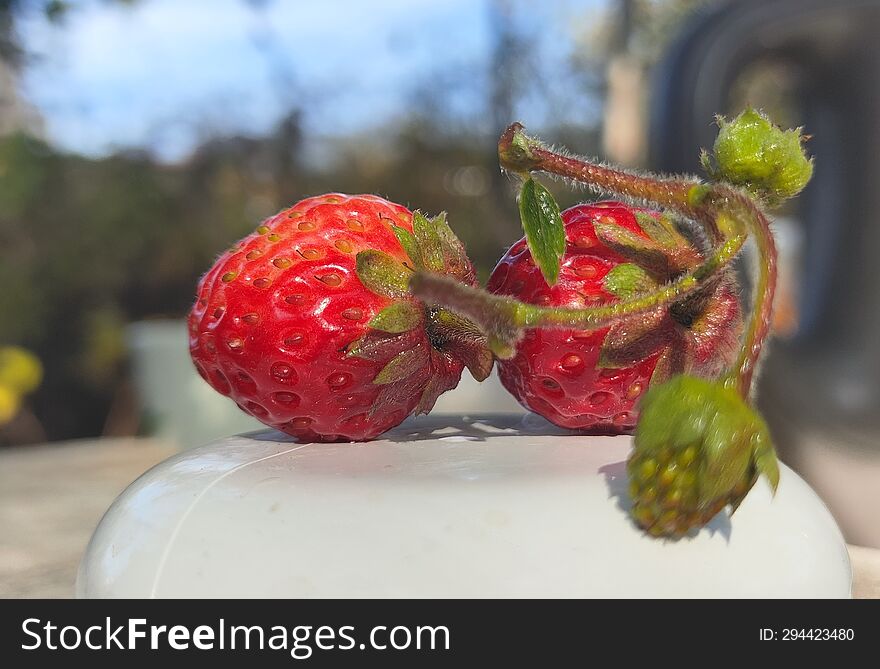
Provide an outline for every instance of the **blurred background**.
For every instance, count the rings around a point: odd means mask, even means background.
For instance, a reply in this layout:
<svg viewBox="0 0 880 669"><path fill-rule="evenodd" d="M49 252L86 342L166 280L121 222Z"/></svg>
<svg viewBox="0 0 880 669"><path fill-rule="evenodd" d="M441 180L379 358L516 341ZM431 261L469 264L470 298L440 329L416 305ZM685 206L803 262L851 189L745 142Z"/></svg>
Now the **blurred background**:
<svg viewBox="0 0 880 669"><path fill-rule="evenodd" d="M199 379L190 366L183 323L199 276L219 253L269 215L303 197L329 191L371 192L428 212L445 210L483 276L521 232L511 182L497 170L496 137L514 119L550 142L634 168L698 172L697 151L714 140L714 113L734 114L747 103L764 108L783 126L805 125L816 160L815 181L775 224L783 263L774 342L759 396L783 455L826 499L850 542L880 548L880 325L880 285L873 262L880 252L878 161L880 141L880 0L406 0L0 0L0 347L7 347L7 376L27 377L34 392L4 391L0 369L0 595L66 594L66 580L101 512L133 477L176 450L257 425ZM441 400L439 410L519 408L495 383L487 393L466 382ZM556 189L562 206L589 197Z"/></svg>

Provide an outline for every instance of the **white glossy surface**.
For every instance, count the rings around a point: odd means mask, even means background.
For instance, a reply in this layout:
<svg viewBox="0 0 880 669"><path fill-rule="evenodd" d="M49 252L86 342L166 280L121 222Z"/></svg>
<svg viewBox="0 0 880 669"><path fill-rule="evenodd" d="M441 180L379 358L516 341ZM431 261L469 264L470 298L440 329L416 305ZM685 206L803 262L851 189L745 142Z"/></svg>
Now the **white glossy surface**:
<svg viewBox="0 0 880 669"><path fill-rule="evenodd" d="M675 542L652 540L628 521L624 462L630 447L629 437L572 437L532 415L485 416L474 420L436 415L410 420L378 441L365 444L297 444L270 430L231 438L173 457L142 476L118 498L98 527L80 567L78 595L90 597L603 597L779 597L848 597L852 577L843 538L829 513L809 487L785 466L775 499L760 481L731 520L721 514L696 536Z"/></svg>

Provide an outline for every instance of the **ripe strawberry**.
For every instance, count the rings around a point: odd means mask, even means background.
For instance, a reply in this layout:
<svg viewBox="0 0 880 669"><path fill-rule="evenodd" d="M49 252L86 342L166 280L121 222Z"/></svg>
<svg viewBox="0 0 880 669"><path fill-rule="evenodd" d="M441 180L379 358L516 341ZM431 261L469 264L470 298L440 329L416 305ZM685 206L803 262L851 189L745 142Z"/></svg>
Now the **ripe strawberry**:
<svg viewBox="0 0 880 669"><path fill-rule="evenodd" d="M512 358L499 361L499 377L506 388L526 407L562 427L604 433L632 432L637 420L636 402L647 388L681 372L709 376L720 373L736 349L740 325L740 309L733 280L727 277L668 308L660 307L644 315L623 320L608 328L590 331L544 328L528 330ZM524 239L513 245L494 269L487 286L492 293L511 296L532 304L561 307L582 307L616 301L655 289L702 263L703 254L667 215L610 201L575 206L562 213L567 241L557 284L549 288Z"/></svg>
<svg viewBox="0 0 880 669"><path fill-rule="evenodd" d="M403 421L410 414L428 412L440 394L455 387L465 364L480 381L488 375L493 361L481 334L467 321L440 308L428 307L408 295L407 282L412 270L422 268L447 274L468 285L475 282L473 267L442 215L432 220L377 196L332 194L306 199L270 218L219 259L199 284L197 300L189 317L191 355L200 374L216 389L262 422L304 440L369 440Z"/></svg>

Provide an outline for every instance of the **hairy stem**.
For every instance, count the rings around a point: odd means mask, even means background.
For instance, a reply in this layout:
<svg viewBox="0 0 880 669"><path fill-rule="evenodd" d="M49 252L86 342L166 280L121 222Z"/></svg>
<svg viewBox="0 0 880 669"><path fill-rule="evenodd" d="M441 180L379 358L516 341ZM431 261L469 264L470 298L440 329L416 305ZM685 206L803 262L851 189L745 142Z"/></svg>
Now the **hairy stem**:
<svg viewBox="0 0 880 669"><path fill-rule="evenodd" d="M561 154L552 150L525 134L523 126L515 122L503 133L498 146L499 160L503 169L522 174L537 171L573 180L587 185L599 193L648 201L659 207L673 210L685 217L701 223L716 244L724 238L717 226L713 210L704 197L710 188L694 178L659 178L608 167L582 159Z"/></svg>
<svg viewBox="0 0 880 669"><path fill-rule="evenodd" d="M735 362L725 376L725 384L733 385L743 397L748 398L751 393L754 374L770 330L776 281L776 249L767 218L753 199L744 192L722 183L704 184L694 179L652 177L610 168L553 151L538 141L526 135L522 126L516 122L506 130L499 142L499 158L503 168L522 174L538 171L582 182L600 192L648 201L657 206L670 209L701 224L718 247L712 257L722 254L727 244L750 233L754 235L758 246L760 270L756 287L752 316ZM658 299L658 294L651 294L645 299ZM711 271L697 280L711 276ZM657 304L665 303L665 298L660 298ZM694 271L694 275L706 265Z"/></svg>
<svg viewBox="0 0 880 669"><path fill-rule="evenodd" d="M625 301L578 309L544 307L521 302L512 298L489 294L483 290L466 286L450 278L435 274L415 273L410 282L410 289L413 294L428 303L442 305L478 324L488 336L512 352L512 346L521 337L523 329L536 327L575 328L583 330L593 330L609 326L621 318L640 314L677 301L703 287L706 281L729 264L741 249L746 239L746 235L735 235L720 245L704 263L658 290Z"/></svg>
<svg viewBox="0 0 880 669"><path fill-rule="evenodd" d="M754 375L759 363L772 323L772 314L777 278L777 252L774 239L767 218L752 199L739 192L723 186L718 190L725 190L729 200L743 209L743 217L755 239L758 252L758 276L754 291L753 312L736 360L725 377L725 384L734 386L742 397L748 399L751 395Z"/></svg>

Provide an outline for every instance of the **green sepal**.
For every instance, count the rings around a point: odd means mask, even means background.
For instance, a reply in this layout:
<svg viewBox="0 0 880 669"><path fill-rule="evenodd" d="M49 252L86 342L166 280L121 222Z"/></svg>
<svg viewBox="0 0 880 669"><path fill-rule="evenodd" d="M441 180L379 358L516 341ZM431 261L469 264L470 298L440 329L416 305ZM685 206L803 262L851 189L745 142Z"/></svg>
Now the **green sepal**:
<svg viewBox="0 0 880 669"><path fill-rule="evenodd" d="M688 253L696 264L700 258L692 243L681 231L672 216L667 213L663 213L656 217L644 212L636 211L634 214L641 228L653 241L673 254Z"/></svg>
<svg viewBox="0 0 880 669"><path fill-rule="evenodd" d="M658 358L651 376L649 387L657 386L666 382L677 372L683 371L681 370L675 370L676 355L672 346L667 345L662 350Z"/></svg>
<svg viewBox="0 0 880 669"><path fill-rule="evenodd" d="M399 333L411 330L422 322L422 309L412 302L407 300L402 300L393 303L383 309L372 318L368 324L370 328L390 333Z"/></svg>
<svg viewBox="0 0 880 669"><path fill-rule="evenodd" d="M474 276L473 271L468 261L466 251L464 246L452 230L447 221L446 212L442 212L433 219L437 237L440 241L441 249L445 270L447 274L463 279L467 282L473 281Z"/></svg>
<svg viewBox="0 0 880 669"><path fill-rule="evenodd" d="M622 300L628 300L640 294L650 292L658 286L657 282L641 267L633 263L622 263L612 268L604 278L603 283L604 289Z"/></svg>
<svg viewBox="0 0 880 669"><path fill-rule="evenodd" d="M765 423L761 420L762 425L753 440L753 450L755 454L755 466L758 474L765 476L774 495L778 487L780 476L779 465L769 431Z"/></svg>
<svg viewBox="0 0 880 669"><path fill-rule="evenodd" d="M544 186L532 178L527 178L522 187L519 200L520 215L528 246L533 259L540 269L548 285L554 286L558 280L561 260L565 252L566 247L565 230L559 207L552 195Z"/></svg>
<svg viewBox="0 0 880 669"><path fill-rule="evenodd" d="M429 354L424 348L423 343L415 347L402 351L389 361L377 375L373 380L373 384L384 385L395 383L408 377L423 366L426 361Z"/></svg>
<svg viewBox="0 0 880 669"><path fill-rule="evenodd" d="M486 338L472 322L453 312L442 308L432 310L429 325L429 331L435 346L439 350L450 354L465 365L475 380L482 381L488 377L494 364L494 357L487 345Z"/></svg>
<svg viewBox="0 0 880 669"><path fill-rule="evenodd" d="M423 376L417 375L412 375L404 378L399 382L380 385L380 390L373 402L368 414L370 418L380 415L388 411L388 407L398 405L401 397L410 397L422 392L425 385L425 380Z"/></svg>
<svg viewBox="0 0 880 669"><path fill-rule="evenodd" d="M414 415L419 415L428 414L433 408L440 395L448 389L447 385L444 381L443 377L439 375L432 375L424 389L421 395L418 403L413 411Z"/></svg>
<svg viewBox="0 0 880 669"><path fill-rule="evenodd" d="M355 357L375 361L387 359L390 354L395 353L401 349L401 337L399 334L395 335L391 335L378 330L370 330L367 334L362 337L348 346L345 354L347 358Z"/></svg>
<svg viewBox="0 0 880 669"><path fill-rule="evenodd" d="M603 244L656 276L664 278L670 276L671 264L668 252L656 242L619 225L600 223L594 223L594 229L597 237Z"/></svg>
<svg viewBox="0 0 880 669"><path fill-rule="evenodd" d="M610 327L601 347L597 364L598 368L624 368L648 357L658 347L658 333L666 316L665 311L661 308L638 316L630 317L617 322Z"/></svg>
<svg viewBox="0 0 880 669"><path fill-rule="evenodd" d="M422 257L414 236L410 231L402 227L392 224L392 228L394 233L402 247L408 256L414 268L420 268L423 264Z"/></svg>
<svg viewBox="0 0 880 669"><path fill-rule="evenodd" d="M413 216L413 233L422 258L422 268L436 272L444 272L444 259L441 239L433 222L425 217L420 211L414 211Z"/></svg>
<svg viewBox="0 0 880 669"><path fill-rule="evenodd" d="M373 293L392 298L399 298L409 295L409 280L411 273L400 261L388 254L378 250L368 249L358 253L356 257L356 272L363 285Z"/></svg>

